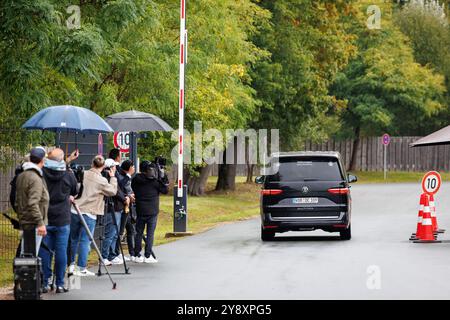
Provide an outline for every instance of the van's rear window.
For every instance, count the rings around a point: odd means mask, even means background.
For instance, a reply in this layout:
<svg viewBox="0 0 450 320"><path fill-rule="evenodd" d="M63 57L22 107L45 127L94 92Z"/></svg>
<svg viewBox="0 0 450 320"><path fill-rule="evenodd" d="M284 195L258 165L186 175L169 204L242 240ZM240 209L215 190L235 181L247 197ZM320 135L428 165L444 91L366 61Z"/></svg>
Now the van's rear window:
<svg viewBox="0 0 450 320"><path fill-rule="evenodd" d="M279 168L276 174L267 176L269 181L342 181L343 177L339 165L337 158L327 157L282 157L284 158L277 159Z"/></svg>

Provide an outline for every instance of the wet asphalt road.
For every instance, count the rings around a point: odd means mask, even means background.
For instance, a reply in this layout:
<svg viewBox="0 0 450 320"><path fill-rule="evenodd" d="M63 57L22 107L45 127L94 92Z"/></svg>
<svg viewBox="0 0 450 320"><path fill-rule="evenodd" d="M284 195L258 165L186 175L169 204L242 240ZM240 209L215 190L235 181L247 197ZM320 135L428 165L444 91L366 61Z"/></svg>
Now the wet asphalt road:
<svg viewBox="0 0 450 320"><path fill-rule="evenodd" d="M259 219L223 225L204 233L154 248L160 261L157 265L130 264L132 275L114 275L118 290L112 290L107 276L81 279L81 290L71 290L68 294L46 295L46 299L295 299L450 299L450 196L450 184L444 184L436 198L439 226L449 230L439 238L444 242L437 244L415 244L408 241L411 232L415 231L420 190L419 184L369 185L355 185L352 190L353 198L353 238L349 241L340 241L338 235L319 231L279 234L274 242L264 243L259 240ZM112 271L122 271L124 267L114 266Z"/></svg>

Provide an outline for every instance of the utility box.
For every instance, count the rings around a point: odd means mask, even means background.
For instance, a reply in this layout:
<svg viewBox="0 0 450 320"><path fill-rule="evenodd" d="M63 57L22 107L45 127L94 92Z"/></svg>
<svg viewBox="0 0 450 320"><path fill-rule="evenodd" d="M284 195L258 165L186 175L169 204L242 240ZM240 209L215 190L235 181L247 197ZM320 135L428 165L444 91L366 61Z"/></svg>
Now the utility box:
<svg viewBox="0 0 450 320"><path fill-rule="evenodd" d="M174 187L174 233L180 232L184 234L187 230L187 185L183 186L183 197L181 198L177 196L178 192L178 187Z"/></svg>
<svg viewBox="0 0 450 320"><path fill-rule="evenodd" d="M186 184L183 188L183 198L177 196L178 192L178 188L174 186L174 231L172 232L166 233L166 238L179 237L190 236L194 234L187 230L187 188Z"/></svg>

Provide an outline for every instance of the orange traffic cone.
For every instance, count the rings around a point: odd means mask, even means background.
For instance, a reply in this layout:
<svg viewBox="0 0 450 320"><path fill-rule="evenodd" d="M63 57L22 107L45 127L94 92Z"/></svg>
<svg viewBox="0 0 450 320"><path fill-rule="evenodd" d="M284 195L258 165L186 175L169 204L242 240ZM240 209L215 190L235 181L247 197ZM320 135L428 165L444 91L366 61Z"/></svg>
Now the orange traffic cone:
<svg viewBox="0 0 450 320"><path fill-rule="evenodd" d="M419 210L418 214L417 229L416 233L413 233L410 238L410 240L419 240L422 233L422 227L423 213L425 202L426 195L424 192L420 197Z"/></svg>
<svg viewBox="0 0 450 320"><path fill-rule="evenodd" d="M416 240L413 242L418 243L429 243L440 242L442 241L437 241L434 236L432 223L430 205L429 197L427 194L425 197L425 202L423 211L423 215L421 231L419 236L419 240Z"/></svg>
<svg viewBox="0 0 450 320"><path fill-rule="evenodd" d="M431 215L433 230L434 233L443 233L446 231L438 228L435 203L434 196L432 193L430 196L430 205Z"/></svg>

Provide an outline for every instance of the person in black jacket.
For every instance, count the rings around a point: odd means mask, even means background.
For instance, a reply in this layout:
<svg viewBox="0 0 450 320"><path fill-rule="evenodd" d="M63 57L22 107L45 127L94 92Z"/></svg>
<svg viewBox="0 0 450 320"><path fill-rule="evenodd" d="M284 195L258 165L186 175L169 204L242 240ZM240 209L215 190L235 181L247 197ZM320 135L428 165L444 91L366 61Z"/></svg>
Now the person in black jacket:
<svg viewBox="0 0 450 320"><path fill-rule="evenodd" d="M67 264L67 249L70 232L71 214L71 202L78 192L77 187L77 181L74 174L67 166L64 160L64 154L63 150L56 148L49 153L44 165L43 174L47 185L50 198L48 213L47 235L44 237L43 241L49 249L55 252L55 264L56 292L61 293L69 291L64 287L64 277ZM42 259L43 273L44 293L52 289L49 284L49 280L52 274L52 267L51 267L53 256L46 250L41 248L39 255Z"/></svg>
<svg viewBox="0 0 450 320"><path fill-rule="evenodd" d="M117 192L115 196L111 198L106 198L106 203L107 211L104 217L105 219L105 233L101 251L103 260L106 265L117 264L123 264L125 257L122 257L117 249L117 244L119 237L118 230L119 232L121 220L125 205L129 205L131 199L125 194L123 186L119 182L119 172L120 168L119 164L121 160L120 150L115 148L110 151L109 158L105 161L105 165L108 169L112 166L116 167L115 177L117 178L118 184Z"/></svg>
<svg viewBox="0 0 450 320"><path fill-rule="evenodd" d="M168 184L162 181L167 181L167 179L161 179L159 176L158 169L156 165L147 161L143 161L140 165L140 173L133 178L131 186L135 194L137 216L136 227L135 250L135 262L139 263L143 262L148 263L154 263L158 262L153 253L152 248L159 210L159 199L161 193L166 194L168 193ZM141 257L141 253L143 234L145 228L147 228L145 251L145 257Z"/></svg>
<svg viewBox="0 0 450 320"><path fill-rule="evenodd" d="M135 217L132 217L132 212L131 203L128 206L126 205L123 212L122 217L119 234L120 240L126 230L126 235L127 243L129 254L129 259L134 262L135 261L134 250L135 233L136 234L134 223L135 221ZM118 184L123 191L125 195L130 198L130 202L134 202L134 193L131 186L131 179L135 172L135 169L132 160L124 160L118 170ZM117 241L116 251L119 252L120 241Z"/></svg>

